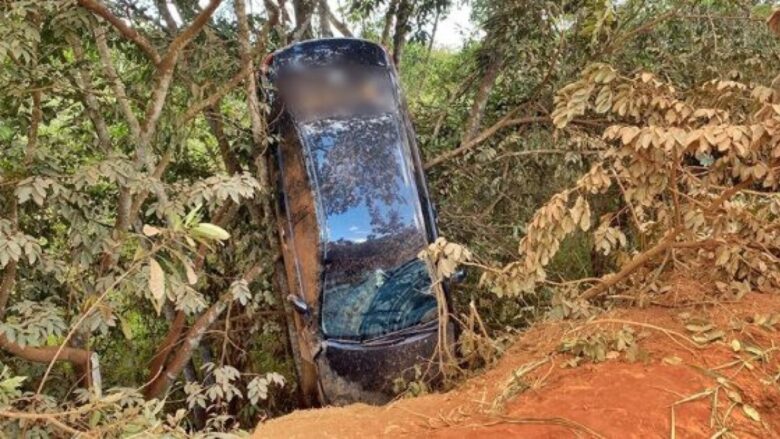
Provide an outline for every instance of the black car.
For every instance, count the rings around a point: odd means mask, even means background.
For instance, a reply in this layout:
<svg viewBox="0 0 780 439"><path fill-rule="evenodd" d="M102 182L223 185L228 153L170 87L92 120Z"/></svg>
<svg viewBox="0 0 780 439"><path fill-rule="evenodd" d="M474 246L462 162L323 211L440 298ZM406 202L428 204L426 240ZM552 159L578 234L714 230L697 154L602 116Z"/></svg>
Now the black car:
<svg viewBox="0 0 780 439"><path fill-rule="evenodd" d="M384 403L392 398L394 379L415 379L415 365L419 371L435 354L439 330L437 301L432 291L432 275L417 254L436 239L436 227L417 145L400 91L397 73L387 52L380 46L364 40L338 38L307 41L289 46L269 56L263 66L266 78L272 86L270 128L279 140L273 147L272 167L279 190L278 222L283 256L278 280L290 297L290 334L299 374L300 386L307 404Z"/></svg>

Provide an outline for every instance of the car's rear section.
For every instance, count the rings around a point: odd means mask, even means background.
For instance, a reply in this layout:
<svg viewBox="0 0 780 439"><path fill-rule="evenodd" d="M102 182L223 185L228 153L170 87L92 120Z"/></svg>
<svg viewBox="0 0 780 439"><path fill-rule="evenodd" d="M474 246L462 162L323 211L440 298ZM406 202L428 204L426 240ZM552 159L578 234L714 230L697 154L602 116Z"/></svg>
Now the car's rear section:
<svg viewBox="0 0 780 439"><path fill-rule="evenodd" d="M417 379L435 353L438 337L437 304L426 264L416 257L436 236L433 211L428 195L418 151L400 93L396 72L384 49L372 43L353 39L328 39L299 43L275 53L266 63L266 74L274 89L270 128L279 138L274 150L272 167L279 189L278 220L283 256L280 284L288 289L292 311L290 332L297 358L302 391L310 402L341 404L358 401L382 404L392 398L395 379Z"/></svg>

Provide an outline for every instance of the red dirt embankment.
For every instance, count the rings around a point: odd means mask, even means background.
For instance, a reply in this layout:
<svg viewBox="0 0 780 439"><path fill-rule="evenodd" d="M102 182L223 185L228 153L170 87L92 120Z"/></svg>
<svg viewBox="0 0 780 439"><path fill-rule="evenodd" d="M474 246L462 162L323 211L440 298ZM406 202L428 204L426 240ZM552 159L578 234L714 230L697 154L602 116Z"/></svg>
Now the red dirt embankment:
<svg viewBox="0 0 780 439"><path fill-rule="evenodd" d="M752 293L736 303L727 304L654 306L644 309L616 309L586 322L555 322L538 324L525 331L492 369L447 393L400 400L383 407L360 405L302 411L259 425L254 438L347 438L394 437L456 438L464 437L497 438L513 437L532 438L587 437L626 438L666 437L689 438L710 437L720 432L723 437L780 437L780 325L761 320L780 311L780 294L762 294ZM562 340L582 338L586 334L611 334L630 326L637 335L642 361L629 362L623 352L617 358L595 363L583 358L577 367L564 366L574 356L557 352ZM710 335L723 330L719 339L700 346L692 340L693 332L711 324ZM506 391L514 381L515 392Z"/></svg>

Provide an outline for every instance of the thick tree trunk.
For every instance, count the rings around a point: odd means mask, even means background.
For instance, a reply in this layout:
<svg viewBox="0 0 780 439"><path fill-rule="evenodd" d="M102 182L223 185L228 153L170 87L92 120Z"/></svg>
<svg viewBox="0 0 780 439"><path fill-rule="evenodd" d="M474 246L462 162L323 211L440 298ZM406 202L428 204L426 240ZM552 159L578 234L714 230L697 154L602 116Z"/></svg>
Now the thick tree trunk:
<svg viewBox="0 0 780 439"><path fill-rule="evenodd" d="M461 144L465 144L477 135L480 129L482 120L489 98L501 69L503 62L502 56L497 52L489 63L481 81L466 124L466 128L462 137Z"/></svg>
<svg viewBox="0 0 780 439"><path fill-rule="evenodd" d="M384 25L380 41L383 46L387 46L389 42L390 37L390 33L393 26L393 20L396 14L398 6L399 0L391 0L387 11L385 16Z"/></svg>
<svg viewBox="0 0 780 439"><path fill-rule="evenodd" d="M327 0L318 0L318 13L320 25L320 36L324 38L328 38L333 36L330 24L330 18L329 9L327 4Z"/></svg>
<svg viewBox="0 0 780 439"><path fill-rule="evenodd" d="M295 26L292 33L292 40L303 40L312 39L314 36L311 24L312 16L314 12L316 4L316 0L293 0L293 7L295 22Z"/></svg>
<svg viewBox="0 0 780 439"><path fill-rule="evenodd" d="M400 62L402 58L403 51L405 47L407 35L411 29L410 21L413 10L413 5L410 0L400 0L398 6L396 15L395 32L393 38L393 52L392 56L396 66L400 66Z"/></svg>

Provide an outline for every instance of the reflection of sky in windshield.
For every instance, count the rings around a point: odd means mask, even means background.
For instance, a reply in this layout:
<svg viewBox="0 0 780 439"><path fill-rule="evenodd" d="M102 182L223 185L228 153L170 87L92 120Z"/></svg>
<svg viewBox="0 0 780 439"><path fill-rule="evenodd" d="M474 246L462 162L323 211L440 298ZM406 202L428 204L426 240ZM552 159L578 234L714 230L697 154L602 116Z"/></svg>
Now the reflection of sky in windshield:
<svg viewBox="0 0 780 439"><path fill-rule="evenodd" d="M326 233L329 241L347 240L357 243L365 242L370 235L382 236L382 233L377 233L371 223L371 216L368 207L362 203L341 214L332 214L328 216ZM416 224L416 216L412 206L405 204L397 204L389 205L379 201L374 204L383 218L387 218L392 210L397 212L403 224L407 226ZM411 191L406 188L399 186L398 194L406 200L413 200Z"/></svg>
<svg viewBox="0 0 780 439"><path fill-rule="evenodd" d="M417 201L416 189L403 156L404 150L398 131L398 123L395 117L386 114L381 116L316 122L302 125L302 132L314 156L320 202L327 218L324 230L326 242L343 240L359 243L365 242L370 236L382 237L389 232L380 226L394 220L394 226L407 227L411 226L423 231L422 217Z"/></svg>

